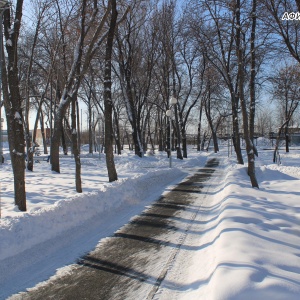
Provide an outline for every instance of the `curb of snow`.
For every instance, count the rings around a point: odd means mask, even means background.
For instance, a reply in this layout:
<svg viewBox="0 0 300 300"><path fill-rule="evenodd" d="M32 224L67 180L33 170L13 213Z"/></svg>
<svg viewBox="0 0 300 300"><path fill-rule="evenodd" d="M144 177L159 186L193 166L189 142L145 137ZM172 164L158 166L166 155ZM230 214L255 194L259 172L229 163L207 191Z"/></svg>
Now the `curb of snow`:
<svg viewBox="0 0 300 300"><path fill-rule="evenodd" d="M100 186L99 191L87 193L79 194L72 198L58 201L50 208L29 212L20 217L2 219L0 223L0 260L13 256L36 245L61 234L66 231L79 226L89 219L97 215L101 218L101 215L105 215L112 211L124 206L132 206L150 199L154 201L160 196L163 189L176 181L183 179L187 174L183 171L177 168L167 169L148 171L147 173L130 178L122 179L112 183L108 183Z"/></svg>

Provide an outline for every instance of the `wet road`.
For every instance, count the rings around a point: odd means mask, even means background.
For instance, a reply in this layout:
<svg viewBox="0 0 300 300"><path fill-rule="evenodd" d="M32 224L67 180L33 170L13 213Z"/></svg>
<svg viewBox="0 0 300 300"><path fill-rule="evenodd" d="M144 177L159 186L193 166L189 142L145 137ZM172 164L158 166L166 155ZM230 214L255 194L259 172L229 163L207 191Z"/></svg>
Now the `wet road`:
<svg viewBox="0 0 300 300"><path fill-rule="evenodd" d="M80 300L85 299L116 300L133 299L131 300L152 299L164 278L177 253L182 246L185 236L198 212L208 187L207 182L211 177L219 163L217 159L210 159L205 166L163 196L140 215L135 217L112 236L101 241L96 249L81 259L60 276L50 280L30 291L13 297L13 299L31 299Z"/></svg>

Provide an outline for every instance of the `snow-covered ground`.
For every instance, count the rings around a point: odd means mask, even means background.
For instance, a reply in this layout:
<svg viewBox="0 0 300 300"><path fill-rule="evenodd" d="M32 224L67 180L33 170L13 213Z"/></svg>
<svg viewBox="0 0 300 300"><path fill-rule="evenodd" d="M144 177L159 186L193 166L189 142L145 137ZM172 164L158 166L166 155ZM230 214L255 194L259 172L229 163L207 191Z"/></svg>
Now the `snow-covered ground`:
<svg viewBox="0 0 300 300"><path fill-rule="evenodd" d="M260 186L259 190L251 188L245 166L236 166L234 157L227 158L226 146L217 154L207 153L197 153L191 148L189 158L183 161L173 160L174 168L170 171L166 155L147 156L141 159L128 152L115 158L120 181L112 183L107 182L105 163L104 157L83 155L82 166L83 194L77 194L74 189L74 164L71 156L61 158L61 174L51 173L49 164L43 161L35 165L34 173L26 172L27 198L28 211L24 213L20 212L14 207L12 174L9 160L0 168L1 190L0 251L0 299L4 299L13 294L31 287L57 273L69 272L67 268L60 268L75 261L78 256L92 249L100 239L110 235L157 198L167 186L174 185L198 167L202 167L207 159L217 156L221 162L218 180L213 182L209 195L184 242L194 247L183 247L179 252L164 281L172 282L172 286L163 283L154 299L299 299L300 292L300 150L293 150L288 154L281 153L282 166L272 164L272 151L261 150L257 162L257 174ZM259 141L262 149L266 145ZM192 232L202 232L198 236Z"/></svg>

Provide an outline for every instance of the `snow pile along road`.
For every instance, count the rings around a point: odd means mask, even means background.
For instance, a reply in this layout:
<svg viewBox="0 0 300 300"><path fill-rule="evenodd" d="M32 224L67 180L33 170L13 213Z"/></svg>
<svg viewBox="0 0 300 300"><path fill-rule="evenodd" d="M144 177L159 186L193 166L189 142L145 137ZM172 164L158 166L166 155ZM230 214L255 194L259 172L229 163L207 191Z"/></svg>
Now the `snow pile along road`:
<svg viewBox="0 0 300 300"><path fill-rule="evenodd" d="M283 172L291 170L285 166L278 166L275 171L273 164L268 164L260 157L257 162L258 166L257 171L261 189L254 189L250 186L246 167L233 164L227 158L223 167L223 180L212 189L194 223L177 260L165 281L158 294L156 300L178 299L182 300L205 299L211 300L236 299L250 300L255 299L263 300L267 299L294 300L299 299L300 289L300 207L299 199L300 191L300 180ZM196 251L187 251L186 248L194 248ZM288 166L289 162L287 155L285 162ZM185 264L186 268L181 267Z"/></svg>
<svg viewBox="0 0 300 300"><path fill-rule="evenodd" d="M162 192L166 186L186 175L182 170L174 168L171 173L168 169L150 171L145 174L119 180L110 184L102 184L99 191L81 194L73 198L59 201L52 206L25 214L21 217L7 217L1 220L0 235L0 258L1 260L14 255L45 241L61 235L63 232L76 227L97 215L99 219L108 214L112 214L123 207L133 206L150 201L154 201Z"/></svg>

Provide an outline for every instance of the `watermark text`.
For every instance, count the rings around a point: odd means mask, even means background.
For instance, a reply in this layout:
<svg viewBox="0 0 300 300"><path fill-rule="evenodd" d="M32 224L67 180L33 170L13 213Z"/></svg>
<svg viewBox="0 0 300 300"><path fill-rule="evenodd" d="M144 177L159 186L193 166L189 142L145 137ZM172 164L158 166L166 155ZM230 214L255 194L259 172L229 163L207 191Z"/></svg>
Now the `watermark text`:
<svg viewBox="0 0 300 300"><path fill-rule="evenodd" d="M300 22L300 12L285 12L282 17L282 20L299 20Z"/></svg>

